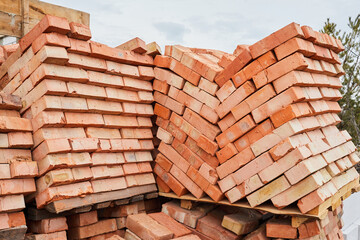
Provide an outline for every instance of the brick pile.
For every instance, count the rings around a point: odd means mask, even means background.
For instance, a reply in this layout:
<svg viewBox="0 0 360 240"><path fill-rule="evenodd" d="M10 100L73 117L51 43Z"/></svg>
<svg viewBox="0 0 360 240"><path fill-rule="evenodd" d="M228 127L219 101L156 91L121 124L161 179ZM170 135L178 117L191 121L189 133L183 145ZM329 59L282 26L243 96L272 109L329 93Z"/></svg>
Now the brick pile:
<svg viewBox="0 0 360 240"><path fill-rule="evenodd" d="M25 208L25 197L36 191L35 182L34 178L38 173L37 163L31 158L31 148L33 145L32 132L32 128L30 120L21 118L19 111L21 107L20 97L0 93L0 239L8 239L10 236L23 237L27 229L24 214L21 210Z"/></svg>
<svg viewBox="0 0 360 240"><path fill-rule="evenodd" d="M151 81L154 77L153 64L153 57L147 54L156 54L157 45L151 44L152 52L148 52L145 43L137 38L117 47L113 48L90 40L92 34L87 26L67 21L66 19L46 15L33 29L20 40L18 49L10 55L0 68L1 86L3 92L20 96L22 105L20 112L24 118L31 120L34 143L32 156L39 166L39 175L36 181L36 192L34 196L38 208L44 208L57 213L102 202L111 201L156 191L155 181L150 163L152 159L151 151L154 147L152 141L152 123L150 118L153 114L153 98Z"/></svg>
<svg viewBox="0 0 360 240"><path fill-rule="evenodd" d="M329 200L339 192L348 193L359 184L359 175L353 166L360 161L355 152L356 148L347 132L338 130L336 125L341 121L337 114L342 110L337 102L341 97L341 83L339 77L344 74L338 54L344 49L340 41L330 36L315 31L309 27L292 23L250 46L239 45L232 55L213 50L193 49L176 45L166 47L164 56L155 56L155 79L153 83L155 104L154 112L157 116L156 123L158 127L157 137L161 140L154 170L160 190L166 192L173 192L179 196L189 192L198 199L207 194L215 202L221 200L223 193L232 204L245 198L252 208L270 200L275 207L282 208L295 203L302 213L317 211L321 204Z"/></svg>
<svg viewBox="0 0 360 240"><path fill-rule="evenodd" d="M175 201L164 203L161 212L147 214L143 213L129 216L126 222L126 228L125 239L188 239L194 240L198 239L205 240L232 240L243 239L247 240L288 239L343 239L341 229L343 225L341 218L343 214L341 205L333 211L329 211L321 220L313 218L294 216L275 215L250 209L243 209L226 206L222 206L218 207L212 204L200 204L191 209L185 209L181 207L179 203Z"/></svg>

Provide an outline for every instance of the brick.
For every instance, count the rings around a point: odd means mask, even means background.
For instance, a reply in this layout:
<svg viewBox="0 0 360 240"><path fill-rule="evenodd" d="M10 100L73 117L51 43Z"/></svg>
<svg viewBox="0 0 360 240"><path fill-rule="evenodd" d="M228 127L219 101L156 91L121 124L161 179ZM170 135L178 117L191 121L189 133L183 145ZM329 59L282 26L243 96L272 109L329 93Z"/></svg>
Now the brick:
<svg viewBox="0 0 360 240"><path fill-rule="evenodd" d="M190 210L185 209L180 207L179 205L180 204L173 201L171 201L162 205L162 212L168 215L179 222L183 224L192 228L195 228L198 222L198 219L202 218L208 211L212 209L211 206L198 206L197 208Z"/></svg>
<svg viewBox="0 0 360 240"><path fill-rule="evenodd" d="M117 48L119 49L133 51L140 54L143 54L147 52L147 50L145 42L141 39L137 37L136 37L116 47Z"/></svg>
<svg viewBox="0 0 360 240"><path fill-rule="evenodd" d="M69 93L72 96L77 96L86 97L103 99L107 97L105 90L103 87L87 85L87 84L76 83L74 82L68 82L67 85Z"/></svg>
<svg viewBox="0 0 360 240"><path fill-rule="evenodd" d="M123 77L124 85L124 89L134 90L138 90L151 91L153 90L151 82L149 82L137 79L127 77Z"/></svg>
<svg viewBox="0 0 360 240"><path fill-rule="evenodd" d="M56 232L63 231L68 229L68 226L66 222L66 218L64 217L55 217L57 218L42 219L44 220L34 221L30 221L29 228L31 232L36 233L51 233Z"/></svg>
<svg viewBox="0 0 360 240"><path fill-rule="evenodd" d="M169 68L171 63L172 58L168 56L164 56L158 55L154 58L154 65L158 66L159 67L165 68Z"/></svg>
<svg viewBox="0 0 360 240"><path fill-rule="evenodd" d="M27 148L32 147L33 143L33 139L31 133L27 132L12 132L8 133L8 143L10 148Z"/></svg>
<svg viewBox="0 0 360 240"><path fill-rule="evenodd" d="M0 229L4 229L17 227L22 225L26 225L25 217L23 212L18 212L14 213L4 213L0 214L1 223L0 225Z"/></svg>
<svg viewBox="0 0 360 240"><path fill-rule="evenodd" d="M69 38L70 46L67 50L68 52L80 54L86 55L90 55L91 51L90 46L88 41L85 41L77 39Z"/></svg>
<svg viewBox="0 0 360 240"><path fill-rule="evenodd" d="M194 153L190 148L183 144L179 141L178 140L174 140L172 144L172 147L185 159L189 162L191 166L192 166L196 169L199 169L200 167L204 162L201 158Z"/></svg>
<svg viewBox="0 0 360 240"><path fill-rule="evenodd" d="M162 212L158 212L160 213L154 213L148 214L148 215L160 224L164 226L172 232L176 238L179 237L186 235L191 234L191 231L190 231L185 227L169 216Z"/></svg>
<svg viewBox="0 0 360 240"><path fill-rule="evenodd" d="M216 108L215 109L220 118L223 118L226 114L230 112L232 108L233 108L255 91L255 86L249 81L244 84L235 91L224 101Z"/></svg>
<svg viewBox="0 0 360 240"><path fill-rule="evenodd" d="M221 102L224 102L236 89L232 81L227 81L216 93L216 95Z"/></svg>
<svg viewBox="0 0 360 240"><path fill-rule="evenodd" d="M221 88L233 75L239 71L247 64L252 60L252 57L249 50L247 48L243 48L240 52L238 56L221 72L216 76L215 81Z"/></svg>
<svg viewBox="0 0 360 240"><path fill-rule="evenodd" d="M73 197L82 196L93 193L92 185L88 182L81 182L79 183L75 183L66 185L51 187L40 193L35 197L36 203L38 208L40 208L49 203L55 200L59 200Z"/></svg>
<svg viewBox="0 0 360 240"><path fill-rule="evenodd" d="M24 196L22 195L10 195L6 196L1 196L0 199L2 203L1 208L0 206L0 211L4 212L13 211L17 211L21 210L25 208Z"/></svg>
<svg viewBox="0 0 360 240"><path fill-rule="evenodd" d="M107 219L106 220L102 220L97 222L90 225L79 227L70 228L68 231L68 237L71 239L80 239L87 238L105 233L110 232L116 231L117 229L116 219Z"/></svg>
<svg viewBox="0 0 360 240"><path fill-rule="evenodd" d="M44 33L39 36L32 44L32 48L34 53L37 53L42 47L46 45L55 46L66 47L70 47L70 43L68 37L65 35L54 32L50 32L52 33Z"/></svg>
<svg viewBox="0 0 360 240"><path fill-rule="evenodd" d="M91 39L91 32L89 26L79 23L74 22L70 22L70 31L69 35L70 37L78 39L87 41L87 40Z"/></svg>
<svg viewBox="0 0 360 240"><path fill-rule="evenodd" d="M11 178L10 165L8 164L0 164L0 179L9 179Z"/></svg>
<svg viewBox="0 0 360 240"><path fill-rule="evenodd" d="M260 220L262 215L256 211L252 210L242 209L237 213L230 214L228 215L224 215L221 225L225 228L231 231L237 235L242 235L250 233L257 229Z"/></svg>
<svg viewBox="0 0 360 240"><path fill-rule="evenodd" d="M166 144L162 142L158 148L161 153L166 157L174 164L184 172L188 172L187 171L190 165L186 160L169 145Z"/></svg>
<svg viewBox="0 0 360 240"><path fill-rule="evenodd" d="M269 51L273 49L282 43L294 37L297 37L304 36L299 24L294 23L290 23L290 24L282 28L263 39L248 47L251 53L252 58L256 58Z"/></svg>
<svg viewBox="0 0 360 240"><path fill-rule="evenodd" d="M253 110L263 104L276 95L275 91L271 85L267 85L262 88L247 98L239 104L238 105L231 109L231 114L232 113L236 120L238 120L245 116Z"/></svg>
<svg viewBox="0 0 360 240"><path fill-rule="evenodd" d="M266 224L266 235L267 237L276 238L282 238L295 239L298 237L297 234L297 229L291 226L291 222L287 219L270 219Z"/></svg>
<svg viewBox="0 0 360 240"><path fill-rule="evenodd" d="M42 128L38 130L33 134L34 144L36 146L43 142L43 141L48 139L65 138L67 137L72 138L82 138L86 137L85 132L83 128Z"/></svg>
<svg viewBox="0 0 360 240"><path fill-rule="evenodd" d="M174 112L178 114L182 115L184 111L184 106L183 104L168 97L158 92L155 92L154 95L154 100L158 103L164 106Z"/></svg>
<svg viewBox="0 0 360 240"><path fill-rule="evenodd" d="M154 114L164 119L168 119L170 118L170 114L171 114L170 110L161 105L157 103L155 103L154 112Z"/></svg>
<svg viewBox="0 0 360 240"><path fill-rule="evenodd" d="M298 162L311 156L311 151L310 153L309 149L304 146L303 147L297 148L286 155L269 166L263 170L259 172L259 177L261 178L262 182L267 183L279 176L286 171L297 164Z"/></svg>
<svg viewBox="0 0 360 240"><path fill-rule="evenodd" d="M179 89L182 89L184 85L184 79L171 72L167 70L155 67L154 70L156 80L157 79L162 81L166 81L169 85L173 86Z"/></svg>
<svg viewBox="0 0 360 240"><path fill-rule="evenodd" d="M41 33L46 32L50 32L54 31L59 33L62 34L66 34L70 31L70 27L68 21L64 18L62 18L54 16L47 15L40 21L41 22L35 26L30 32L23 37L19 43L21 50L24 51L28 48L31 44Z"/></svg>
<svg viewBox="0 0 360 240"><path fill-rule="evenodd" d="M179 168L177 166L173 165L170 170L171 175L172 175L180 182L185 186L187 190L192 193L195 197L200 198L204 195L204 192Z"/></svg>
<svg viewBox="0 0 360 240"><path fill-rule="evenodd" d="M327 173L325 169L322 171L327 174L327 178L323 176L321 172L320 171L313 174L301 181L291 187L283 192L276 196L271 198L271 200L276 207L281 208L286 206L315 190L331 179L331 176Z"/></svg>
<svg viewBox="0 0 360 240"><path fill-rule="evenodd" d="M231 189L225 194L231 203L233 203L239 200L253 192L258 189L264 186L264 185L261 181L258 175L254 175L246 180L242 183L236 187ZM228 189L228 187L224 185L223 189ZM233 184L229 185L233 187Z"/></svg>
<svg viewBox="0 0 360 240"><path fill-rule="evenodd" d="M38 167L36 162L30 161L32 162L22 161L17 161L10 163L10 168L11 178L27 178L34 177L38 175Z"/></svg>
<svg viewBox="0 0 360 240"><path fill-rule="evenodd" d="M232 176L234 179L237 185L239 185L242 183L247 179L258 173L269 166L273 164L273 161L269 153L264 153L253 160L232 174Z"/></svg>
<svg viewBox="0 0 360 240"><path fill-rule="evenodd" d="M33 152L33 159L36 161L43 159L46 155L53 153L58 153L67 152L71 150L71 149L70 145L67 139L49 139L42 142L38 147L37 146Z"/></svg>
<svg viewBox="0 0 360 240"><path fill-rule="evenodd" d="M107 70L107 65L105 61L106 60L91 57L83 55L71 53L68 53L68 57L69 59L67 65L74 67L78 67L83 69L97 71L103 72Z"/></svg>
<svg viewBox="0 0 360 240"><path fill-rule="evenodd" d="M203 135L207 137L211 140L214 140L216 136L220 133L220 129L217 127L211 124L210 124L200 116L194 112L189 109L185 109L185 111L183 117L186 121L187 121L194 127L200 131Z"/></svg>
<svg viewBox="0 0 360 240"><path fill-rule="evenodd" d="M71 146L72 152L92 152L98 149L98 139L96 138L72 138L74 139L69 139L69 141Z"/></svg>
<svg viewBox="0 0 360 240"><path fill-rule="evenodd" d="M232 126L216 137L216 140L219 145L220 149L229 143L233 142L240 137L255 127L255 123L250 115L249 115L237 122Z"/></svg>
<svg viewBox="0 0 360 240"><path fill-rule="evenodd" d="M31 123L28 119L24 119L16 117L14 117L0 116L0 120L1 126L2 131L31 131L32 129Z"/></svg>
<svg viewBox="0 0 360 240"><path fill-rule="evenodd" d="M203 104L200 110L200 116L204 118L210 122L210 123L215 124L218 122L219 118L217 114L214 109L211 108L204 104Z"/></svg>
<svg viewBox="0 0 360 240"><path fill-rule="evenodd" d="M285 176L282 176L277 179L269 183L246 197L251 207L257 206L258 205L268 200L282 192L287 189L291 186L286 179Z"/></svg>
<svg viewBox="0 0 360 240"><path fill-rule="evenodd" d="M172 239L173 235L173 233L168 229L162 225L161 225L149 216L145 214L138 214L136 215L131 215L127 217L126 226L129 229L141 238L162 239Z"/></svg>
<svg viewBox="0 0 360 240"><path fill-rule="evenodd" d="M204 217L199 219L196 228L196 230L212 238L213 239L236 239L239 237L221 226L221 218L219 217L208 214L208 215Z"/></svg>
<svg viewBox="0 0 360 240"><path fill-rule="evenodd" d="M240 151L244 150L244 149L270 133L271 133L274 128L270 120L265 120L265 121L261 123L244 135L234 142L234 144L237 150Z"/></svg>
<svg viewBox="0 0 360 240"><path fill-rule="evenodd" d="M177 180L171 175L164 170L160 165L156 164L154 168L154 173L160 177L164 182L168 186L174 191L174 193L180 196L184 195L187 191L185 187Z"/></svg>
<svg viewBox="0 0 360 240"><path fill-rule="evenodd" d="M308 57L310 57L316 54L317 50L316 49L316 45L314 45L310 42L302 39L300 38L293 38L284 43L278 47L274 49L276 55L278 59L279 60L280 60L291 54L295 52L299 52L303 54Z"/></svg>
<svg viewBox="0 0 360 240"><path fill-rule="evenodd" d="M207 162L210 166L214 167L214 168L218 166L219 164L218 160L213 156L206 152L201 148L200 148L194 140L190 138L187 138L185 142L185 144L188 148L199 156L203 161Z"/></svg>
<svg viewBox="0 0 360 240"><path fill-rule="evenodd" d="M290 104L296 102L300 101L305 99L304 93L302 89L303 88L296 87L292 87L287 90L268 101L251 112L255 122L258 123L273 114Z"/></svg>
<svg viewBox="0 0 360 240"><path fill-rule="evenodd" d="M42 64L32 73L30 77L30 81L32 82L33 86L37 85L41 80L45 78L50 79L64 80L68 81L83 82L87 82L88 80L88 76L85 70L77 68L62 66L44 63L45 64Z"/></svg>
<svg viewBox="0 0 360 240"><path fill-rule="evenodd" d="M73 127L82 126L86 126L90 127L90 126L94 127L103 126L104 124L104 120L102 116L103 115L98 114L84 113L75 113L65 112L65 116L67 125Z"/></svg>
<svg viewBox="0 0 360 240"><path fill-rule="evenodd" d="M220 179L222 179L228 175L235 171L250 161L255 158L253 153L250 148L247 148L237 154L233 157L228 160L227 161L216 168L217 173Z"/></svg>
<svg viewBox="0 0 360 240"><path fill-rule="evenodd" d="M36 191L35 182L33 178L28 178L30 179L12 179L0 180L0 184L1 188L0 191L0 195L4 195L23 194L27 194L32 193Z"/></svg>
<svg viewBox="0 0 360 240"><path fill-rule="evenodd" d="M66 184L74 182L74 178L71 169L57 169L48 172L43 176L37 179L36 181L37 191L41 192L46 190L46 188L53 186Z"/></svg>
<svg viewBox="0 0 360 240"><path fill-rule="evenodd" d="M207 80L204 78L200 78L200 81L198 87L201 89L214 96L218 89L218 85L212 82Z"/></svg>

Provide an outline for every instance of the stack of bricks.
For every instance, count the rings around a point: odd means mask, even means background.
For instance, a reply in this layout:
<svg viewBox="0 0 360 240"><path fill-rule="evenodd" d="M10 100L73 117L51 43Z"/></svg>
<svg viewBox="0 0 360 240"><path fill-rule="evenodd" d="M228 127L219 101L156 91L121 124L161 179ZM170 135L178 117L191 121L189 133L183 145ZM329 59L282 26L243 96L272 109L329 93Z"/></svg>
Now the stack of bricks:
<svg viewBox="0 0 360 240"><path fill-rule="evenodd" d="M158 148L159 152L155 160L154 172L157 176L157 183L161 191L173 191L179 196L189 192L198 198L208 195L215 201L221 200L224 196L217 185L218 177L216 171L219 162L215 155L218 148L215 138L221 132L217 124L219 118L214 110L219 106L220 102L216 95L219 86L214 82L214 77L224 68L217 63L227 54L220 51L201 49L192 49L176 45L177 46L166 46L165 56L156 56L154 62L156 66L154 70L155 76L153 83L155 104L153 113L157 115L156 124L158 126L157 135L161 142Z"/></svg>
<svg viewBox="0 0 360 240"><path fill-rule="evenodd" d="M23 238L27 229L24 214L21 210L25 208L25 201L24 197L36 191L35 182L34 178L38 173L37 163L32 161L31 152L31 148L33 145L33 141L31 132L32 128L30 120L21 118L19 111L21 107L20 98L12 95L0 93L0 239L8 239L13 236L19 239Z"/></svg>
<svg viewBox="0 0 360 240"><path fill-rule="evenodd" d="M295 202L302 213L316 213L322 206L334 204L350 194L353 188L359 184L359 175L353 166L360 161L355 152L356 148L347 132L338 130L336 125L341 121L337 114L342 110L337 102L342 97L339 90L342 86L339 77L344 74L338 54L344 49L340 41L328 35L314 31L309 27L292 23L250 46L239 45L232 55L213 50L192 49L180 46L167 46L164 56L156 56L155 63L154 98L156 102L154 112L157 116L157 137L161 140L154 170L160 190L166 192L172 191L179 196L189 192L197 198L203 197L206 192L215 202L220 200L223 193L232 204L246 198L251 207L255 207L270 200L274 206L281 209Z"/></svg>
<svg viewBox="0 0 360 240"><path fill-rule="evenodd" d="M25 239L28 240L38 240L49 239L66 240L67 238L67 234L68 226L66 217L60 216L56 216L58 217L48 218L44 218L40 220L34 221L31 220L27 220L28 226L28 232Z"/></svg>
<svg viewBox="0 0 360 240"><path fill-rule="evenodd" d="M115 48L91 41L91 32L87 26L67 21L66 19L47 15L27 34L19 42L19 46L0 67L2 91L20 96L22 107L20 111L23 117L32 121L34 145L32 151L32 156L39 166L39 175L36 181L36 192L34 196L38 208L46 208L53 212L61 212L80 207L119 199L156 191L155 181L150 163L152 160L151 151L153 147L152 123L150 118L153 114L153 98L151 81L154 76L152 56L148 55L145 43L139 39L135 39Z"/></svg>
<svg viewBox="0 0 360 240"><path fill-rule="evenodd" d="M18 44L11 44L9 45L4 45L0 46L0 67L12 53L15 52L18 47Z"/></svg>
<svg viewBox="0 0 360 240"><path fill-rule="evenodd" d="M341 229L343 225L341 218L342 214L342 205L333 211L329 211L322 219L312 218L297 216L275 215L250 209L242 209L229 206L216 206L212 204L200 204L195 206L191 209L182 208L179 203L175 201L164 203L161 212L147 214L143 213L129 216L126 221L126 231L124 237L126 240L135 239L156 239L209 240L232 240L243 239L247 240L288 239L343 239Z"/></svg>

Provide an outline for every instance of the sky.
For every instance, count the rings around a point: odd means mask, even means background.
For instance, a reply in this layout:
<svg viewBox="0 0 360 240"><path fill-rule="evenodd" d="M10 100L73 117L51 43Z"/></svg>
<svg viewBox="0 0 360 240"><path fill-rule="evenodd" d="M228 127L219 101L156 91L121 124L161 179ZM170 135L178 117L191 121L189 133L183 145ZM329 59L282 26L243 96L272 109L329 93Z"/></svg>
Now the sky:
<svg viewBox="0 0 360 240"><path fill-rule="evenodd" d="M308 25L317 30L321 28L328 17L337 24L342 30L347 28L348 17L355 17L359 12L358 0L305 0L299 1L287 0L193 0L97 0L44 0L47 2L83 11L90 13L90 25L93 36L92 40L97 41L115 47L135 37L139 37L148 43L154 41L158 43L163 51L165 45L179 44L184 46L215 49L232 53L238 44L252 44L291 22L296 22L302 25Z"/></svg>

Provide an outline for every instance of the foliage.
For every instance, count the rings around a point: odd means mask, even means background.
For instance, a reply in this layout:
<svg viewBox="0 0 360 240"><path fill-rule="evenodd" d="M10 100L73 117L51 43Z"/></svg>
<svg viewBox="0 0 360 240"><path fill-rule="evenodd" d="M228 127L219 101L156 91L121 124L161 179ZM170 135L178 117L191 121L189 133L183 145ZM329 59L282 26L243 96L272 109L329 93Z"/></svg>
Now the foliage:
<svg viewBox="0 0 360 240"><path fill-rule="evenodd" d="M327 19L321 32L326 33L341 40L345 48L345 50L338 55L342 61L342 65L346 74L341 78L343 86L341 90L343 97L339 102L342 109L340 116L342 122L339 127L348 131L353 138L353 142L360 147L360 76L360 13L354 20L349 16L348 31L339 30L336 24Z"/></svg>

